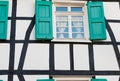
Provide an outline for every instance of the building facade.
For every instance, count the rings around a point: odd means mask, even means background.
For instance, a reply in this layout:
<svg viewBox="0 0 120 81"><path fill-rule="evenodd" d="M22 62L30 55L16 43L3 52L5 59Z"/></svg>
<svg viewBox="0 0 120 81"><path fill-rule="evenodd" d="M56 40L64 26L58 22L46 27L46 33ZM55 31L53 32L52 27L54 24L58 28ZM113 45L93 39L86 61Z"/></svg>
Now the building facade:
<svg viewBox="0 0 120 81"><path fill-rule="evenodd" d="M0 80L3 81L120 81L120 2L116 0L95 0L91 1L87 0L0 0Z"/></svg>

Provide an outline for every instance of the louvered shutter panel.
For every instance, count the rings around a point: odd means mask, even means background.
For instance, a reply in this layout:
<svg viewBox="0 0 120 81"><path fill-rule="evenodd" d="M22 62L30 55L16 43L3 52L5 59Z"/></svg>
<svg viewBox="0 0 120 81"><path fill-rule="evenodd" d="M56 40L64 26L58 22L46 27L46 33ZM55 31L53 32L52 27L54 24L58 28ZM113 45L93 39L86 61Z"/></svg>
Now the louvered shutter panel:
<svg viewBox="0 0 120 81"><path fill-rule="evenodd" d="M36 81L54 81L54 79L39 79Z"/></svg>
<svg viewBox="0 0 120 81"><path fill-rule="evenodd" d="M107 81L107 79L91 79L91 81Z"/></svg>
<svg viewBox="0 0 120 81"><path fill-rule="evenodd" d="M88 4L88 11L89 25L90 39L91 40L102 40L106 39L106 28L104 16L103 2L88 2L87 6Z"/></svg>
<svg viewBox="0 0 120 81"><path fill-rule="evenodd" d="M45 1L37 0L36 1L36 19L35 24L36 22L35 27L35 35L36 39L45 40L50 40L54 37L51 36L53 36L52 27L52 2L47 0L48 1L43 0Z"/></svg>
<svg viewBox="0 0 120 81"><path fill-rule="evenodd" d="M6 39L7 35L7 31L8 17L8 1L6 0L0 0L0 39Z"/></svg>

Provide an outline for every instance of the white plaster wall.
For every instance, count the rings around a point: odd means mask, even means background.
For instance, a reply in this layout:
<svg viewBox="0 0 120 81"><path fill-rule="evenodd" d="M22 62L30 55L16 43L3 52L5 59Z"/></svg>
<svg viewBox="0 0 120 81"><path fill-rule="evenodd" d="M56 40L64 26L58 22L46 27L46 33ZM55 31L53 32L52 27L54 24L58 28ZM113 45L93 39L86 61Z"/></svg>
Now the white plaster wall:
<svg viewBox="0 0 120 81"><path fill-rule="evenodd" d="M32 69L36 70L34 69L41 70L48 70L49 68L49 45L47 44L29 44L28 47L27 54L26 52L26 57L24 65L24 69L26 70L27 69Z"/></svg>
<svg viewBox="0 0 120 81"><path fill-rule="evenodd" d="M17 0L17 16L20 17L33 17L35 12L35 0Z"/></svg>
<svg viewBox="0 0 120 81"><path fill-rule="evenodd" d="M104 2L104 7L105 17L108 19L110 19L115 20L113 19L117 20L120 20L120 14L119 3L117 2Z"/></svg>
<svg viewBox="0 0 120 81"><path fill-rule="evenodd" d="M7 40L10 40L10 35L11 31L10 33L11 29L11 20L8 20L8 24L7 31Z"/></svg>
<svg viewBox="0 0 120 81"><path fill-rule="evenodd" d="M9 65L9 44L2 43L2 45L0 42L0 70L7 70Z"/></svg>
<svg viewBox="0 0 120 81"><path fill-rule="evenodd" d="M94 60L95 64L95 70L119 70L119 69L116 58L114 50L112 46L113 45L94 45L94 56L95 62Z"/></svg>
<svg viewBox="0 0 120 81"><path fill-rule="evenodd" d="M70 70L70 60L69 53L70 55L69 50L69 45L65 44L55 44L55 69L58 70Z"/></svg>
<svg viewBox="0 0 120 81"><path fill-rule="evenodd" d="M22 50L23 46L23 44L21 43L17 43L19 44L15 44L15 63L14 68L17 69L18 67L19 62Z"/></svg>
<svg viewBox="0 0 120 81"><path fill-rule="evenodd" d="M0 75L0 80L7 81L8 81L7 78L9 76L5 75Z"/></svg>
<svg viewBox="0 0 120 81"><path fill-rule="evenodd" d="M47 75L24 75L25 79L25 81L37 81L39 79L49 79L49 76Z"/></svg>
<svg viewBox="0 0 120 81"><path fill-rule="evenodd" d="M11 17L12 13L12 0L8 0L9 2L9 7L8 16Z"/></svg>
<svg viewBox="0 0 120 81"><path fill-rule="evenodd" d="M88 45L74 45L74 66L75 70L89 70L89 59L88 56L89 58L88 53Z"/></svg>
<svg viewBox="0 0 120 81"><path fill-rule="evenodd" d="M13 81L19 81L19 79L17 75L14 75Z"/></svg>
<svg viewBox="0 0 120 81"><path fill-rule="evenodd" d="M25 37L26 33L31 21L29 20L17 20L16 23L16 40L25 40Z"/></svg>
<svg viewBox="0 0 120 81"><path fill-rule="evenodd" d="M120 23L109 23L110 26L113 32L117 42L120 42Z"/></svg>

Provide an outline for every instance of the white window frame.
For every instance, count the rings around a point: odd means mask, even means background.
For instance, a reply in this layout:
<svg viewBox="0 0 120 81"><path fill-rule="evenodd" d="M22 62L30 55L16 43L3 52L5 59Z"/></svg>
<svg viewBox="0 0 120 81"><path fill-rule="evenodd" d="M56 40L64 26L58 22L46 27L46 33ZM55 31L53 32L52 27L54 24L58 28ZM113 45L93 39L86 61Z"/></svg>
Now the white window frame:
<svg viewBox="0 0 120 81"><path fill-rule="evenodd" d="M68 1L62 1L64 0L60 1L56 1L54 0L53 3L53 10L52 8L53 12L52 10L53 14L53 33L54 39L51 41L61 41L66 42L64 41L68 42L66 41L77 42L85 42L83 41L87 42L91 42L89 39L89 33L88 20L87 8L86 3L88 2L84 1L72 1L74 0L70 1L72 0ZM84 29L84 39L80 38L76 39L78 38L70 38L66 39L62 38L64 39L56 38L56 6L59 6L66 7L67 4L69 10L71 6L72 7L82 7L83 8L83 12L84 16L83 15ZM71 30L70 27L69 29ZM72 5L69 5L70 4Z"/></svg>
<svg viewBox="0 0 120 81"><path fill-rule="evenodd" d="M85 75L87 76L74 75L56 75L52 77L54 78L53 79L56 81L90 81L92 77L93 76L89 76Z"/></svg>

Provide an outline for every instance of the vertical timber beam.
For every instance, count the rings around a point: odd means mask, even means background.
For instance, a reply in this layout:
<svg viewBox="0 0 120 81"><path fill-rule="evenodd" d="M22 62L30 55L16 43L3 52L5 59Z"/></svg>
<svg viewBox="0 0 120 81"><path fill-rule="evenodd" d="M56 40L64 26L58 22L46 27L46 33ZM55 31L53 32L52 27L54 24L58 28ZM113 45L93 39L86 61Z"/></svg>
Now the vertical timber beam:
<svg viewBox="0 0 120 81"><path fill-rule="evenodd" d="M52 76L51 76L53 72L55 67L54 62L54 44L52 43L50 43L49 48L49 54L50 52L49 59L49 69L50 71L49 78L52 79Z"/></svg>
<svg viewBox="0 0 120 81"><path fill-rule="evenodd" d="M89 61L90 71L93 72L95 71L94 60L94 55L93 44L89 44L88 46L89 52ZM91 78L95 78L95 74L94 76Z"/></svg>
<svg viewBox="0 0 120 81"><path fill-rule="evenodd" d="M73 44L71 44L69 45L70 55L70 70L73 71L74 69L74 61L73 48Z"/></svg>
<svg viewBox="0 0 120 81"><path fill-rule="evenodd" d="M16 31L15 33L16 27L16 19L14 18L16 18L17 4L17 0L13 0L12 3L12 13L11 26L10 39L10 50L9 63L9 68L8 81L13 81L14 67L14 61L15 57L14 59L15 55L15 37Z"/></svg>

